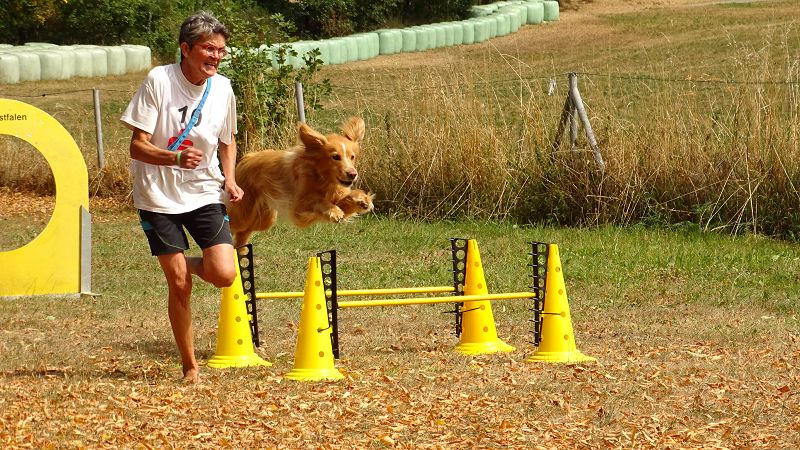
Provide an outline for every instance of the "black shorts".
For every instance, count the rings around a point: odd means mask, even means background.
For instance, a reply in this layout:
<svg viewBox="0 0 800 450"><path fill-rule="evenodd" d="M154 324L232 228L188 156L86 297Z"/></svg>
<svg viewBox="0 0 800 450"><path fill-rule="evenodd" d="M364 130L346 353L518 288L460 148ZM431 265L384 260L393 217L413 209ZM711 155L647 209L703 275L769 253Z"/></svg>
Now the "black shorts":
<svg viewBox="0 0 800 450"><path fill-rule="evenodd" d="M233 244L227 212L224 204L211 204L186 213L176 214L165 214L139 210L140 223L147 237L152 255L157 256L180 252L189 249L189 244L184 228L188 231L199 247L203 249L222 243Z"/></svg>

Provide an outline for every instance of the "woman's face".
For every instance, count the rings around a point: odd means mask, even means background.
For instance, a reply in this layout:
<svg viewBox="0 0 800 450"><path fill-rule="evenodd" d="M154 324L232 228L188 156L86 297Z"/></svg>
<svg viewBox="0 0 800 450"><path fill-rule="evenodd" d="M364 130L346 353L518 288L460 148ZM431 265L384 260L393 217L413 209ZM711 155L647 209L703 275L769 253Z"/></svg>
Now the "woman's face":
<svg viewBox="0 0 800 450"><path fill-rule="evenodd" d="M214 34L200 39L190 46L185 42L180 44L183 59L181 62L181 68L187 79L193 84L200 85L204 83L206 79L211 77L217 73L218 65L227 53L225 49L226 42L224 36L220 34Z"/></svg>

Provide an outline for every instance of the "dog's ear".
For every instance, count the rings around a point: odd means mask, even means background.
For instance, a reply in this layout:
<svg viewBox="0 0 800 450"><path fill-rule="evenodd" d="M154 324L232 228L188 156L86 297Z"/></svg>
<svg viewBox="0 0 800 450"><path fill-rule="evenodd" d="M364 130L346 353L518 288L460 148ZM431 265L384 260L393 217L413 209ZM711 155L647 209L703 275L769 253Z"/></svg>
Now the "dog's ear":
<svg viewBox="0 0 800 450"><path fill-rule="evenodd" d="M356 142L360 142L363 138L365 134L365 123L361 118L357 117L352 117L342 125L342 129L344 136L352 141Z"/></svg>
<svg viewBox="0 0 800 450"><path fill-rule="evenodd" d="M327 142L326 137L313 129L305 123L300 123L298 130L300 140L307 149L317 149L323 147Z"/></svg>

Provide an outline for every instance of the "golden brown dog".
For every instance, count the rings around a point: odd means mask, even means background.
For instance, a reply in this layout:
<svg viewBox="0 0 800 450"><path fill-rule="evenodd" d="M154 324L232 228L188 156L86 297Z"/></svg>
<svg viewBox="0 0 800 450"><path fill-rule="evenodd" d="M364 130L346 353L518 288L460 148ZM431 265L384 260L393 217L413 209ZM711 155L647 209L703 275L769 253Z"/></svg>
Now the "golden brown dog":
<svg viewBox="0 0 800 450"><path fill-rule="evenodd" d="M297 227L306 227L317 221L338 222L373 209L372 195L351 187L359 174L354 166L365 131L364 121L359 118L349 118L342 126L342 134L322 135L304 123L299 124L299 144L287 151L269 150L247 154L236 166L236 181L245 193L241 201L227 204L235 247L247 244L253 232L267 229L274 225L279 215L289 218Z"/></svg>

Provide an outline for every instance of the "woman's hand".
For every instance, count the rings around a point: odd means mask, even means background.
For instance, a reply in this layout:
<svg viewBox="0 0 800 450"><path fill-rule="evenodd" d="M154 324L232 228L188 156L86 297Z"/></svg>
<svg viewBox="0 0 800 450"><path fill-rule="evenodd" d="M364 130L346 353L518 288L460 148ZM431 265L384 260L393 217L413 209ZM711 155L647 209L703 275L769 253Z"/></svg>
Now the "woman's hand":
<svg viewBox="0 0 800 450"><path fill-rule="evenodd" d="M244 192L238 185L235 181L230 180L226 179L224 186L225 190L228 194L231 203L235 203L241 200L244 196Z"/></svg>
<svg viewBox="0 0 800 450"><path fill-rule="evenodd" d="M180 151L180 155L177 159L178 165L179 167L189 169L193 169L197 168L200 163L202 159L203 155L202 151L196 148L192 147L188 147Z"/></svg>

